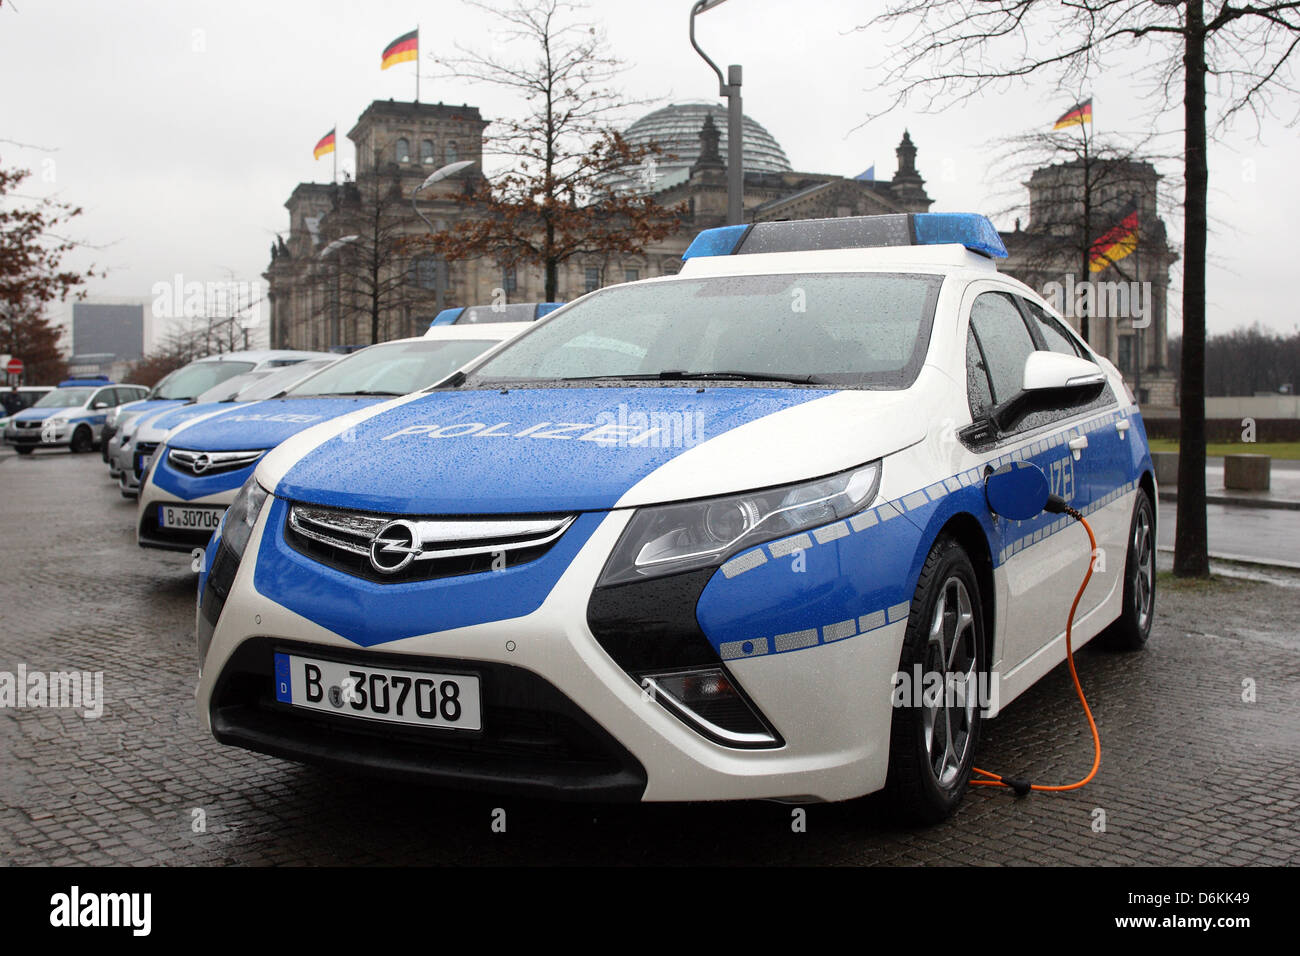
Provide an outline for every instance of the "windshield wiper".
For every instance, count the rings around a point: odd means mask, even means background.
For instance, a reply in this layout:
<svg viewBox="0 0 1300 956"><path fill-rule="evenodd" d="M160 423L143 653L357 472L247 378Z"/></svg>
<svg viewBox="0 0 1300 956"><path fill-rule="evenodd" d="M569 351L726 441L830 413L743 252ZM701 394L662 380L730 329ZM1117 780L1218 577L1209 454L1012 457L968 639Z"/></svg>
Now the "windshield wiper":
<svg viewBox="0 0 1300 956"><path fill-rule="evenodd" d="M814 384L822 381L812 376L804 376L781 373L764 373L741 371L703 371L665 370L657 373L639 373L577 377L566 377L557 381L691 381L702 380L783 382L795 384Z"/></svg>

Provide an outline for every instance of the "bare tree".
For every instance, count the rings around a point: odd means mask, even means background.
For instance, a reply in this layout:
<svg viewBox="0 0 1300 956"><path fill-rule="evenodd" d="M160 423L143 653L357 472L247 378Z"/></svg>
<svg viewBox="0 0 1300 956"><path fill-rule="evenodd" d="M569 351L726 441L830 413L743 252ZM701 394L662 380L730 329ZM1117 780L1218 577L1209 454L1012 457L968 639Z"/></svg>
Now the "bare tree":
<svg viewBox="0 0 1300 956"><path fill-rule="evenodd" d="M460 200L474 215L451 230L429 236L427 246L450 259L489 256L507 268L521 262L541 266L545 275L545 298L554 301L559 295L559 266L578 254L635 253L677 229L683 209L664 209L650 196L619 191L610 184L612 175L644 160L656 150L632 147L613 129L619 115L635 104L612 89L624 63L607 53L605 36L593 25L572 20L571 15L586 8L559 0L518 0L503 10L470 0L497 18L499 44L490 52L475 52L458 46L458 55L443 62L451 76L501 88L523 99L523 115L495 121L484 144L488 152L509 158L510 168L491 182L480 176Z"/></svg>
<svg viewBox="0 0 1300 956"><path fill-rule="evenodd" d="M346 330L356 325L367 329L369 345L399 332L392 325L405 321L411 309L430 304L434 292L422 286L409 261L407 238L417 222L408 200L403 197L400 179L378 169L355 180L342 183L338 203L323 223L329 237L321 248L313 274L318 303L333 328L330 344L360 344L342 342Z"/></svg>
<svg viewBox="0 0 1300 956"><path fill-rule="evenodd" d="M1203 577L1209 574L1205 502L1205 303L1208 185L1207 77L1214 76L1222 101L1213 126L1224 133L1233 118L1245 112L1261 124L1279 93L1292 93L1288 67L1300 41L1300 0L1266 0L1234 4L1229 0L923 0L891 0L884 13L859 29L902 29L908 36L892 43L886 69L894 107L919 96L931 109L963 100L1016 79L1043 79L1076 88L1097 71L1104 57L1129 50L1148 64L1146 76L1158 95L1157 111L1168 111L1181 99L1184 136L1184 209L1180 453L1174 571L1179 576Z"/></svg>

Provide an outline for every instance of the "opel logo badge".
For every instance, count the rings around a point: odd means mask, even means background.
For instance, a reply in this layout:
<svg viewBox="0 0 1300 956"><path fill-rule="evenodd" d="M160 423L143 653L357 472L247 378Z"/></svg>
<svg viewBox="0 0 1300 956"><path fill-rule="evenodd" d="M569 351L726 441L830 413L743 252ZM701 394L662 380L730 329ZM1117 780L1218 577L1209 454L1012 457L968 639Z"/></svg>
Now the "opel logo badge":
<svg viewBox="0 0 1300 956"><path fill-rule="evenodd" d="M416 529L410 522L403 520L395 520L383 526L372 539L369 546L369 557L372 567L378 572L384 574L394 574L408 566L422 550L418 542Z"/></svg>
<svg viewBox="0 0 1300 956"><path fill-rule="evenodd" d="M201 454L192 461L191 468L195 474L201 474L207 470L211 464L211 458L206 454Z"/></svg>

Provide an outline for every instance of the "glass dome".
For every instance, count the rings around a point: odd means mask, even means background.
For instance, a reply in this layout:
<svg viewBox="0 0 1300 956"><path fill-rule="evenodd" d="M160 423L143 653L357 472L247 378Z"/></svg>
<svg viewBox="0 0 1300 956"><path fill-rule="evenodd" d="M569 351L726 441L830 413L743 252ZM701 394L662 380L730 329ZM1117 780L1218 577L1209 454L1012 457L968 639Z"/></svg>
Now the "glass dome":
<svg viewBox="0 0 1300 956"><path fill-rule="evenodd" d="M658 146L664 154L654 157L652 190L663 189L687 180L691 166L699 159L701 149L700 132L706 116L711 115L720 135L719 148L724 164L728 155L727 108L720 104L698 103L681 103L655 110L631 124L623 135L632 147ZM743 165L746 172L775 173L791 171L792 167L782 147L764 127L748 116L743 118L744 140ZM631 169L627 175L618 177L617 185L645 188L649 183L640 169Z"/></svg>

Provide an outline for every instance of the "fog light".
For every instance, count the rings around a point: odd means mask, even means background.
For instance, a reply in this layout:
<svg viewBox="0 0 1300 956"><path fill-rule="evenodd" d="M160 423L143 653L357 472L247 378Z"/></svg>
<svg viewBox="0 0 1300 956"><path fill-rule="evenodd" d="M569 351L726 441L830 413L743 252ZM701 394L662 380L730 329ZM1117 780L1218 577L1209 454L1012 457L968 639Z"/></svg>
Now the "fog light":
<svg viewBox="0 0 1300 956"><path fill-rule="evenodd" d="M641 675L642 688L670 712L704 736L726 746L742 748L759 748L780 746L781 740L751 705L723 668L703 669Z"/></svg>

